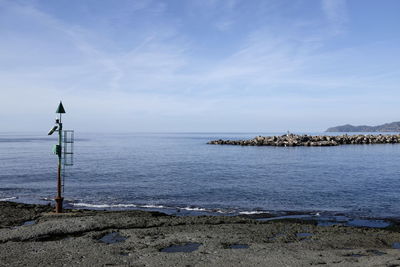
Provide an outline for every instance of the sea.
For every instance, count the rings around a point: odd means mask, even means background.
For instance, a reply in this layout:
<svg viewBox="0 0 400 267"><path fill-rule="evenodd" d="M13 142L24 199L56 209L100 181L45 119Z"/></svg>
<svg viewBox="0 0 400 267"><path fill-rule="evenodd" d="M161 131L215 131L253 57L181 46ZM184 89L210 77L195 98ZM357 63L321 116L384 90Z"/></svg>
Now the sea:
<svg viewBox="0 0 400 267"><path fill-rule="evenodd" d="M65 167L64 189L63 194L65 207L113 210L135 209L160 211L170 214L188 215L289 214L302 214L346 216L352 218L400 219L400 144L348 145L329 147L287 147L208 145L208 141L218 139L248 139L260 135L281 135L285 133L84 133L76 132L74 146L74 165ZM27 203L52 204L56 194L57 168L57 156L52 153L52 146L57 143L56 136L48 136L44 133L0 133L0 201L11 201ZM315 135L324 133L307 133Z"/></svg>

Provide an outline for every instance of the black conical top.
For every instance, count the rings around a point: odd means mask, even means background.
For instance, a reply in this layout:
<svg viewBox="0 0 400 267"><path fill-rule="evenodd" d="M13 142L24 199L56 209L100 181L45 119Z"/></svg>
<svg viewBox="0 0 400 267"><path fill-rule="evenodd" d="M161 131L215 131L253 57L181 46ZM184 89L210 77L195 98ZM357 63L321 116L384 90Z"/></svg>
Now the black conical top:
<svg viewBox="0 0 400 267"><path fill-rule="evenodd" d="M56 113L66 113L64 108L62 102L60 101L59 105L56 111Z"/></svg>

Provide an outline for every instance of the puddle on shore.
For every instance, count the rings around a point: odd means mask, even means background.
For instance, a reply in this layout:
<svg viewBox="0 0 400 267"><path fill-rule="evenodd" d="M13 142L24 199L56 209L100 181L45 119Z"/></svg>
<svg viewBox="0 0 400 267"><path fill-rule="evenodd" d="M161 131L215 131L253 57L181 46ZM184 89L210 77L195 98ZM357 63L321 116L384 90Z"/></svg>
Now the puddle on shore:
<svg viewBox="0 0 400 267"><path fill-rule="evenodd" d="M375 255L380 256L387 254L387 253L377 250L367 250L368 253L371 253Z"/></svg>
<svg viewBox="0 0 400 267"><path fill-rule="evenodd" d="M20 226L28 226L33 225L37 223L35 220L29 220L31 221L26 221Z"/></svg>
<svg viewBox="0 0 400 267"><path fill-rule="evenodd" d="M351 220L346 223L347 226L360 227L380 228L385 228L391 225L391 223L386 221L380 220L373 220L357 219L353 219L355 220Z"/></svg>
<svg viewBox="0 0 400 267"><path fill-rule="evenodd" d="M111 244L122 242L124 242L127 238L122 236L117 232L113 232L105 235L101 238L98 240L104 243Z"/></svg>
<svg viewBox="0 0 400 267"><path fill-rule="evenodd" d="M400 242L396 242L392 244L392 248L396 249L400 249Z"/></svg>
<svg viewBox="0 0 400 267"><path fill-rule="evenodd" d="M317 226L327 226L340 225L344 225L340 222L330 221L318 221L317 224Z"/></svg>
<svg viewBox="0 0 400 267"><path fill-rule="evenodd" d="M367 256L367 255L356 253L350 253L352 254L347 254L343 256L352 257L359 258L360 257Z"/></svg>
<svg viewBox="0 0 400 267"><path fill-rule="evenodd" d="M198 243L186 243L188 244L178 245L173 245L160 250L160 252L172 253L183 252L192 252L197 250L202 244Z"/></svg>
<svg viewBox="0 0 400 267"><path fill-rule="evenodd" d="M270 238L268 239L272 240L276 240L277 238L285 236L285 234L283 233L280 233L276 234Z"/></svg>
<svg viewBox="0 0 400 267"><path fill-rule="evenodd" d="M310 237L314 234L308 233L297 233L296 236L300 238L303 238Z"/></svg>
<svg viewBox="0 0 400 267"><path fill-rule="evenodd" d="M284 216L273 217L265 218L259 218L256 220L263 221L271 221L275 220L292 219L311 219L310 216L311 215L288 215Z"/></svg>
<svg viewBox="0 0 400 267"><path fill-rule="evenodd" d="M264 218L259 218L256 220L263 221L268 221L281 220L290 219L311 220L315 220L318 226L324 226L341 225L355 227L381 228L385 228L390 226L392 224L389 222L384 220L364 219L352 219L348 217L340 215L333 216L299 215L287 215L289 216L284 216Z"/></svg>
<svg viewBox="0 0 400 267"><path fill-rule="evenodd" d="M20 225L11 227L9 228L14 230L19 228L22 227L34 225L38 222L35 220L29 220L31 221L26 221Z"/></svg>
<svg viewBox="0 0 400 267"><path fill-rule="evenodd" d="M245 244L233 244L228 247L231 249L248 249L249 247L249 245Z"/></svg>

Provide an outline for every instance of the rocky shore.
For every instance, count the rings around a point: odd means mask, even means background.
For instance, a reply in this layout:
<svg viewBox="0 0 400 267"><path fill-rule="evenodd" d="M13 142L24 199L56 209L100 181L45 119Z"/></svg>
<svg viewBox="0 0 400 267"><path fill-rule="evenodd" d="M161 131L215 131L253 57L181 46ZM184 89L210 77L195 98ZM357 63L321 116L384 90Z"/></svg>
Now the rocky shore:
<svg viewBox="0 0 400 267"><path fill-rule="evenodd" d="M243 217L205 216L171 216L156 212L134 211L114 211L68 210L63 214L54 214L49 206L32 205L4 202L0 204L0 266L310 266L314 265L337 266L400 266L400 237L399 226L395 222L390 228L380 229L347 227L342 225L320 226L314 221L289 220L261 221Z"/></svg>
<svg viewBox="0 0 400 267"><path fill-rule="evenodd" d="M394 135L347 135L347 134L335 136L328 136L324 135L318 136L305 135L287 134L288 135L276 136L258 136L249 140L214 140L207 143L207 144L222 145L230 145L253 146L327 146L350 145L353 144L395 144L400 143L400 134Z"/></svg>

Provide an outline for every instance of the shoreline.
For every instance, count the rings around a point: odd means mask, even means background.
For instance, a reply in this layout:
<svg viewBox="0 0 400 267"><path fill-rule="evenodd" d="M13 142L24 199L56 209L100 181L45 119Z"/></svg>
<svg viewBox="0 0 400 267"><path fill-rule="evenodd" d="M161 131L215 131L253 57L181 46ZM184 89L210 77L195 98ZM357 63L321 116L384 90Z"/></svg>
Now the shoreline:
<svg viewBox="0 0 400 267"><path fill-rule="evenodd" d="M105 265L134 266L282 266L336 265L341 266L386 266L400 264L400 229L398 225L383 229L361 228L337 225L319 226L315 222L296 219L288 219L272 221L262 221L236 216L171 216L159 212L131 211L66 210L65 214L54 214L50 206L24 204L12 202L1 202L0 207L0 261L2 265L17 266L35 265L58 266L66 265L83 266L101 266Z"/></svg>
<svg viewBox="0 0 400 267"><path fill-rule="evenodd" d="M65 200L64 208L68 210L83 210L116 212L131 211L157 212L172 216L224 216L235 217L235 216L259 220L301 219L307 221L314 221L323 224L334 224L346 226L378 228L384 228L389 225L393 225L400 224L400 216L372 216L357 214L351 212L318 210L240 210L209 208L203 208L195 206L178 207L159 205L120 204L113 205L99 204L100 205L83 203L83 205L72 205ZM38 202L30 202L18 201L18 198L9 198L9 200L0 200L0 203L11 203L54 207L53 201L49 201L45 204Z"/></svg>
<svg viewBox="0 0 400 267"><path fill-rule="evenodd" d="M385 225L400 224L400 216L371 216L342 211L324 210L256 210L212 208L206 208L194 206L178 207L163 205L153 205L148 204L144 205L136 204L95 204L67 202L68 200L64 202L64 208L68 210L81 210L104 211L133 211L158 212L173 216L237 216L251 219L262 220L297 219L308 221L315 221L323 224L327 223L332 224L340 224L346 226L380 228L385 228ZM0 203L12 203L45 206L50 206L54 207L54 201L46 200L47 203L30 201L29 202L19 201L18 197L1 199Z"/></svg>

